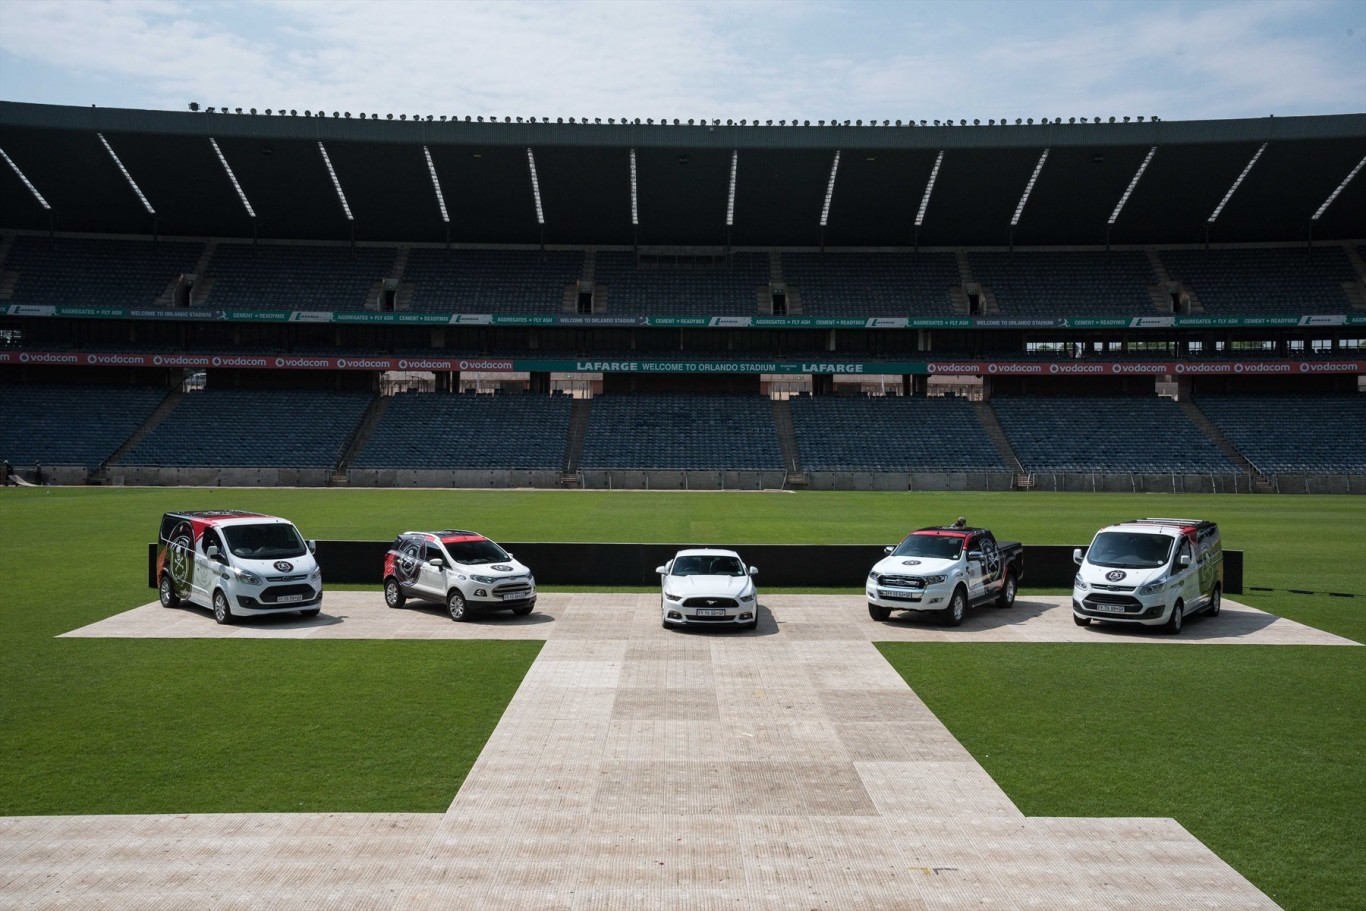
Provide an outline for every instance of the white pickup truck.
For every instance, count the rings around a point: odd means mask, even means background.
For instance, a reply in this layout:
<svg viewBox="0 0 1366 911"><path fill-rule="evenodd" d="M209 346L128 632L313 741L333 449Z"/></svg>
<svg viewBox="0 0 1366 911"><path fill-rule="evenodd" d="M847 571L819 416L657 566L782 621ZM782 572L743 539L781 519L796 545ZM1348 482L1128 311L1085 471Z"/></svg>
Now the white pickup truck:
<svg viewBox="0 0 1366 911"><path fill-rule="evenodd" d="M912 532L897 546L884 549L888 555L871 569L866 580L866 594L870 616L877 621L886 621L894 610L936 613L946 626L961 625L967 607L993 601L1000 607L1012 607L1023 572L1023 548L1019 542L997 542L991 530L956 524L951 526L925 528Z"/></svg>

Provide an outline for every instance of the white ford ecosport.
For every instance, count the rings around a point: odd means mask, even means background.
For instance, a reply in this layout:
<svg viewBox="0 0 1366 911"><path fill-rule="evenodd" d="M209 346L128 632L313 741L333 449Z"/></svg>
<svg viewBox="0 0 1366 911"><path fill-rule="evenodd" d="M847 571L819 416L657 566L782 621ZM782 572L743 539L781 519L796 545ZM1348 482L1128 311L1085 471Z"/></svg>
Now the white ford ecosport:
<svg viewBox="0 0 1366 911"><path fill-rule="evenodd" d="M399 535L386 555L383 573L385 603L392 608L401 608L409 597L444 605L450 617L457 622L468 620L472 610L511 609L514 615L522 616L533 612L537 597L535 580L530 570L490 539L471 531L449 529L435 532L410 531Z"/></svg>
<svg viewBox="0 0 1366 911"><path fill-rule="evenodd" d="M1218 526L1210 521L1167 518L1146 518L1102 528L1087 550L1075 549L1073 559L1080 567L1075 577L1072 601L1074 623L1083 627L1095 620L1163 627L1170 634L1180 634L1186 616L1202 611L1211 617L1219 615L1224 581L1223 551Z"/></svg>
<svg viewBox="0 0 1366 911"><path fill-rule="evenodd" d="M231 623L235 617L274 614L295 611L308 618L319 614L323 596L322 573L314 557L315 542L304 540L294 525L286 519L235 510L167 512L161 522L156 574L161 605L174 608L184 601L211 609L218 624Z"/></svg>

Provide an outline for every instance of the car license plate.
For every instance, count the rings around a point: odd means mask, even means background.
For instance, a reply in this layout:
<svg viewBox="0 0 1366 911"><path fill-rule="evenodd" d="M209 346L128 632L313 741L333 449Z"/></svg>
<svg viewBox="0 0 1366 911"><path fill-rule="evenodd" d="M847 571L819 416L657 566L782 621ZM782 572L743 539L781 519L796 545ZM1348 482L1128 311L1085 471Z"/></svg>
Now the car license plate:
<svg viewBox="0 0 1366 911"><path fill-rule="evenodd" d="M277 598L277 603L285 603L302 601L304 596L301 594L290 594L286 595L282 595Z"/></svg>
<svg viewBox="0 0 1366 911"><path fill-rule="evenodd" d="M1121 605L1096 604L1091 607L1091 609L1099 612L1114 613L1125 613L1125 608Z"/></svg>
<svg viewBox="0 0 1366 911"><path fill-rule="evenodd" d="M726 611L724 609L714 608L701 608L696 610L696 615L706 617L723 617L727 615Z"/></svg>
<svg viewBox="0 0 1366 911"><path fill-rule="evenodd" d="M506 601L523 600L528 596L524 593L511 593L501 595L502 600Z"/></svg>

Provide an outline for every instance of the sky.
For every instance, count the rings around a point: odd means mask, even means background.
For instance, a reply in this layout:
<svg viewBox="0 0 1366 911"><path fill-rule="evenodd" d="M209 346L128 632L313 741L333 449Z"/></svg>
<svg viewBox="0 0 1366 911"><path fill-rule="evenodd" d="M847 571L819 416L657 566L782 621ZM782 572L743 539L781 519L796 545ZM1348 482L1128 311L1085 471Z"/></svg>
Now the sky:
<svg viewBox="0 0 1366 911"><path fill-rule="evenodd" d="M418 115L786 120L906 120L1138 116L1177 120L1366 112L1366 0L1262 0L1258 2L1150 2L1143 0L896 2L889 0L806 1L802 0L584 0L580 2L383 0L0 0L0 99L66 105L187 110L188 104Z"/></svg>

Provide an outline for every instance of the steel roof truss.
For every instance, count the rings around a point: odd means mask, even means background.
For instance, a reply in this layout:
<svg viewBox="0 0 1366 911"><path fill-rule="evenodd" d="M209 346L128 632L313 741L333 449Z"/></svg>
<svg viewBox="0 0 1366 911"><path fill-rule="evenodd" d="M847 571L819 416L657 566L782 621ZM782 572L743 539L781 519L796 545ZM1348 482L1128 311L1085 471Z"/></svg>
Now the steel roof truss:
<svg viewBox="0 0 1366 911"><path fill-rule="evenodd" d="M538 225L545 226L545 221L534 155L532 148L527 146L526 153L528 162L530 179Z"/></svg>
<svg viewBox="0 0 1366 911"><path fill-rule="evenodd" d="M1117 203L1107 222L1107 226L1114 226L1123 208L1133 193L1139 181L1154 157L1158 147L1153 145L1131 179L1126 189Z"/></svg>
<svg viewBox="0 0 1366 911"><path fill-rule="evenodd" d="M726 215L726 227L733 227L734 213L734 208L737 186L738 158L738 149L732 149Z"/></svg>
<svg viewBox="0 0 1366 911"><path fill-rule="evenodd" d="M422 148L438 206L443 223L449 225L450 221L434 162L428 146L424 144Z"/></svg>
<svg viewBox="0 0 1366 911"><path fill-rule="evenodd" d="M1312 217L1311 221L1318 221L1330 206L1349 184L1366 165L1366 156L1364 156L1325 200Z"/></svg>
<svg viewBox="0 0 1366 911"><path fill-rule="evenodd" d="M335 191L347 220L354 223L354 218L339 180L326 149L322 142L318 140L317 145L320 152Z"/></svg>
<svg viewBox="0 0 1366 911"><path fill-rule="evenodd" d="M1010 222L1012 228L1018 225L1027 201L1048 157L1050 149L1045 148L1041 154L1021 196Z"/></svg>
<svg viewBox="0 0 1366 911"><path fill-rule="evenodd" d="M631 223L633 227L638 226L637 162L635 148L631 147L629 151L629 178Z"/></svg>
<svg viewBox="0 0 1366 911"><path fill-rule="evenodd" d="M50 213L52 208L35 186L18 166L2 148L0 148L0 156L16 175L22 183L29 191L44 210Z"/></svg>
<svg viewBox="0 0 1366 911"><path fill-rule="evenodd" d="M930 200L944 157L944 150L939 150L930 174L916 215L914 225L918 228L922 226Z"/></svg>
<svg viewBox="0 0 1366 911"><path fill-rule="evenodd" d="M225 156L213 136L208 138L218 160L249 217L255 220L256 214Z"/></svg>
<svg viewBox="0 0 1366 911"><path fill-rule="evenodd" d="M833 157L828 181L823 203L819 224L822 228L826 227L834 191L840 159L840 151L836 150Z"/></svg>
<svg viewBox="0 0 1366 911"><path fill-rule="evenodd" d="M1270 142L1263 142L1257 151L1252 157L1229 188L1220 202L1213 211L1207 220L1207 224L1213 224L1227 204L1239 186L1245 179L1266 149Z"/></svg>

